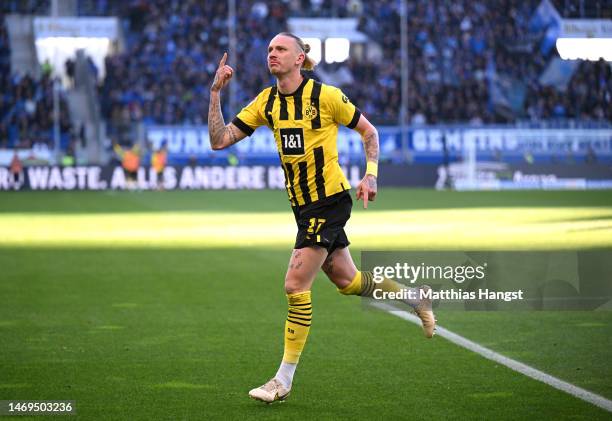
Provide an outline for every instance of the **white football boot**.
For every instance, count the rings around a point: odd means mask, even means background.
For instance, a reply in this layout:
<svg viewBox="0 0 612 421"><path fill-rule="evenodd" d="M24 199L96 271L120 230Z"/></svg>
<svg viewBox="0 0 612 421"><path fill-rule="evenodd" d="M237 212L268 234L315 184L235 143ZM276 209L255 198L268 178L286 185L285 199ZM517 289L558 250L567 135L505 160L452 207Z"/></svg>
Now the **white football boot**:
<svg viewBox="0 0 612 421"><path fill-rule="evenodd" d="M249 396L252 398L263 402L270 403L277 401L282 401L286 399L290 393L290 389L286 389L276 378L272 378L272 379L263 385L257 388L252 389L249 393Z"/></svg>
<svg viewBox="0 0 612 421"><path fill-rule="evenodd" d="M414 307L414 312L420 319L422 323L422 326L425 337L429 338L433 338L435 331L436 321L434 314L432 310L432 304L431 299L425 298L421 298L419 304ZM420 287L420 291L432 289L426 285Z"/></svg>

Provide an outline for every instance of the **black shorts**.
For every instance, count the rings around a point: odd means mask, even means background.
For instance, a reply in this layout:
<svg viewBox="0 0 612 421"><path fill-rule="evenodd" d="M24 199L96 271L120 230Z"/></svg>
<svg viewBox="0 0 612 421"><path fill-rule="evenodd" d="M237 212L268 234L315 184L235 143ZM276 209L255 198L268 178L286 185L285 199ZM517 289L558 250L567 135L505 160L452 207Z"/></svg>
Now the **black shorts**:
<svg viewBox="0 0 612 421"><path fill-rule="evenodd" d="M345 224L349 220L353 203L352 199L348 190L334 195L310 204L298 207L292 207L298 229L294 248L297 249L316 245L325 248L330 255L335 249L347 247L350 243L344 230Z"/></svg>
<svg viewBox="0 0 612 421"><path fill-rule="evenodd" d="M124 169L125 176L127 180L134 180L134 182L137 178L137 171L130 171L126 169Z"/></svg>

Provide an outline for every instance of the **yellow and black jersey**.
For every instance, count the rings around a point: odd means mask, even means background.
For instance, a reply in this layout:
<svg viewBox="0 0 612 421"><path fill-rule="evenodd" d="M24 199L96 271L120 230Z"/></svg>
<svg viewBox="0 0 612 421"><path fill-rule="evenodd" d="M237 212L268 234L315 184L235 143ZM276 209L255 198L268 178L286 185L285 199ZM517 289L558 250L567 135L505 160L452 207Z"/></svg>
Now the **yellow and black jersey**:
<svg viewBox="0 0 612 421"><path fill-rule="evenodd" d="M285 183L292 206L306 205L351 188L350 184L342 171L338 162L337 139L338 125L342 124L350 128L355 128L359 120L361 113L339 89L305 77L302 83L294 93L286 95L278 92L276 85L264 90L233 119L233 124L246 134L250 136L258 126L266 125L273 131L285 176Z"/></svg>

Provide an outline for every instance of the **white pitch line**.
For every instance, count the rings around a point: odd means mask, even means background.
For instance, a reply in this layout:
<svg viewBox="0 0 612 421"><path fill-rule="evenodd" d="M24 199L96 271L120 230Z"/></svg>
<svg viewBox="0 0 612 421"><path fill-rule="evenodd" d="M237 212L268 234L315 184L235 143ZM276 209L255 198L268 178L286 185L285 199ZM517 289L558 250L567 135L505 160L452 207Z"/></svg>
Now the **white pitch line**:
<svg viewBox="0 0 612 421"><path fill-rule="evenodd" d="M590 391L586 390L536 369L530 366L505 356L478 344L447 329L437 326L436 335L444 338L453 343L476 353L490 360L494 361L529 377L549 385L553 387L606 410L612 412L612 401ZM377 303L370 304L395 316L421 326L421 322L418 317L405 311L395 309L391 306L387 304L377 302Z"/></svg>

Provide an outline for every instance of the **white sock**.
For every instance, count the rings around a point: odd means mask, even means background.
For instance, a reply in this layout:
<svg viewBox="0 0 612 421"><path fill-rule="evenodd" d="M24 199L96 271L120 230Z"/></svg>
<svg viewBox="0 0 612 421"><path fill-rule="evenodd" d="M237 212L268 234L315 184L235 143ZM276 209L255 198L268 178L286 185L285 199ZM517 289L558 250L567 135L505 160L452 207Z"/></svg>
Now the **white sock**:
<svg viewBox="0 0 612 421"><path fill-rule="evenodd" d="M275 376L275 377L285 388L290 389L297 365L295 364L287 363L283 361L280 366Z"/></svg>

